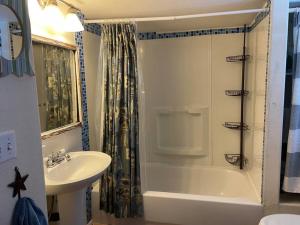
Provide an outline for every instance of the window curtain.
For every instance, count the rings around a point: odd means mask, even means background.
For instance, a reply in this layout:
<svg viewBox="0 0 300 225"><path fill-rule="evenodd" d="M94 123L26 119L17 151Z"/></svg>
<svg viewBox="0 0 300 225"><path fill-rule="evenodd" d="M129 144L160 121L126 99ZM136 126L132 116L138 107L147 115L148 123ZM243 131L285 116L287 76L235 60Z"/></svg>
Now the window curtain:
<svg viewBox="0 0 300 225"><path fill-rule="evenodd" d="M136 26L133 24L112 24L108 25L102 25L100 61L101 67L103 101L102 114L102 150L113 158L110 166L102 177L100 191L101 195L100 200L100 208L108 213L113 214L118 218L137 217L143 215L143 206L141 190L139 152L139 124L138 101L138 81L137 58L136 31Z"/></svg>
<svg viewBox="0 0 300 225"><path fill-rule="evenodd" d="M296 193L300 193L300 39L299 34L300 22L299 24L300 14L296 12L294 16L293 33L293 44L294 48L293 63L293 72L292 70L293 79L292 102L290 120L290 125L288 137L288 142L286 160L285 173L283 185L283 190L287 192Z"/></svg>
<svg viewBox="0 0 300 225"><path fill-rule="evenodd" d="M71 55L69 50L48 45L43 45L44 59L44 68L46 79L47 109L46 130L49 130L64 126L73 122L72 99L72 91L71 64Z"/></svg>

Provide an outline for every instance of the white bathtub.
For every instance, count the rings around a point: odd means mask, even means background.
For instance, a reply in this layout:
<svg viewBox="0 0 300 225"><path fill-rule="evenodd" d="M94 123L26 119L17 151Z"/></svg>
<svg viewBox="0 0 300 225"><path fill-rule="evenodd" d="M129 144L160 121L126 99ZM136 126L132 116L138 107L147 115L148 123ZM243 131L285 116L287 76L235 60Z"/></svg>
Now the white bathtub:
<svg viewBox="0 0 300 225"><path fill-rule="evenodd" d="M263 214L263 208L253 186L248 178L247 173L228 169L211 167L196 168L166 166L161 164L152 164L146 167L147 181L146 187L148 191L144 192L144 199L145 217L147 221L186 225L258 225L259 221Z"/></svg>

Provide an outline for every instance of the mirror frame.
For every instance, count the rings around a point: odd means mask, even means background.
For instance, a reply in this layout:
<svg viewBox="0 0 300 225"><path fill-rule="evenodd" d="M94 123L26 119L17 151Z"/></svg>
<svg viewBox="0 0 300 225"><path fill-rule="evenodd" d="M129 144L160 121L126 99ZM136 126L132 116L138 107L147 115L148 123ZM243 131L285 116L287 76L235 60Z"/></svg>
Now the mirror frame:
<svg viewBox="0 0 300 225"><path fill-rule="evenodd" d="M20 51L18 55L16 56L18 57L14 57L15 59L13 60L17 60L18 58L22 53L24 49L25 41L25 39L23 37L23 32L24 28L20 18L19 16L13 8L4 4L1 4L0 2L0 6L3 6L7 8L12 11L14 15L15 15L19 23L20 27L22 31L22 46ZM3 57L0 55L1 58L4 59L9 60L7 61L11 61L14 59L7 59Z"/></svg>
<svg viewBox="0 0 300 225"><path fill-rule="evenodd" d="M19 21L22 31L23 40L22 41L22 48L20 54L14 60L10 60L3 58L5 57L0 56L0 66L1 68L0 73L0 77L3 77L12 74L16 75L17 77L21 77L25 74L30 76L34 76L34 71L32 63L33 58L32 57L31 29L28 11L27 0L0 0L0 4L6 7L12 11L16 16Z"/></svg>
<svg viewBox="0 0 300 225"><path fill-rule="evenodd" d="M32 35L32 42L34 43L38 43L50 45L67 49L71 50L75 52L75 64L76 88L77 106L79 121L65 125L65 126L60 127L47 131L41 132L41 139L44 140L64 133L70 131L79 127L82 128L82 116L81 95L81 83L79 71L79 49L77 46L70 44L47 38L35 35Z"/></svg>

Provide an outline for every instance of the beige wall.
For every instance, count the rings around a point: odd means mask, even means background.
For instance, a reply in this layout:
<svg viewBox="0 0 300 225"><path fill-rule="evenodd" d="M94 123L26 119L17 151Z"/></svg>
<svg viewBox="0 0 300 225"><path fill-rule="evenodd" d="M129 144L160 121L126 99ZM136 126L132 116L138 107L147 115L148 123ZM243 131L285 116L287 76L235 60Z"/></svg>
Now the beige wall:
<svg viewBox="0 0 300 225"><path fill-rule="evenodd" d="M18 166L22 175L29 174L29 177L26 182L27 191L22 192L22 196L32 198L41 209L46 213L46 206L44 182L42 163L42 154L40 136L40 132L39 117L37 103L36 84L35 77L24 76L23 78L18 78L11 74L10 76L0 79L0 132L10 130L14 130L16 134L17 152L17 158L0 164L0 220L0 225L9 225L15 203L18 198L12 199L12 190L7 188L7 184L12 182L15 176L14 167Z"/></svg>
<svg viewBox="0 0 300 225"><path fill-rule="evenodd" d="M98 135L95 129L96 125L95 115L96 109L96 104L101 104L96 102L96 90L97 80L98 60L100 48L100 38L101 37L89 32L84 32L83 39L84 51L86 83L87 89L87 99L88 111L89 131L90 145L90 149L96 151L101 150L97 141L98 140L96 136Z"/></svg>

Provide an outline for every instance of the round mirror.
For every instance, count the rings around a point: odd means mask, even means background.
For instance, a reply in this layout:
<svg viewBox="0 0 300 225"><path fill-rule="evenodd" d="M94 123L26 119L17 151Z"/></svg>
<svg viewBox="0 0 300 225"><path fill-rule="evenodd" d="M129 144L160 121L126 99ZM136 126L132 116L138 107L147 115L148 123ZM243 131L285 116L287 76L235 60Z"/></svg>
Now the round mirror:
<svg viewBox="0 0 300 225"><path fill-rule="evenodd" d="M13 10L8 7L4 5L0 4L0 56L8 60L15 60L20 54L22 50L23 46L22 26L18 17Z"/></svg>

